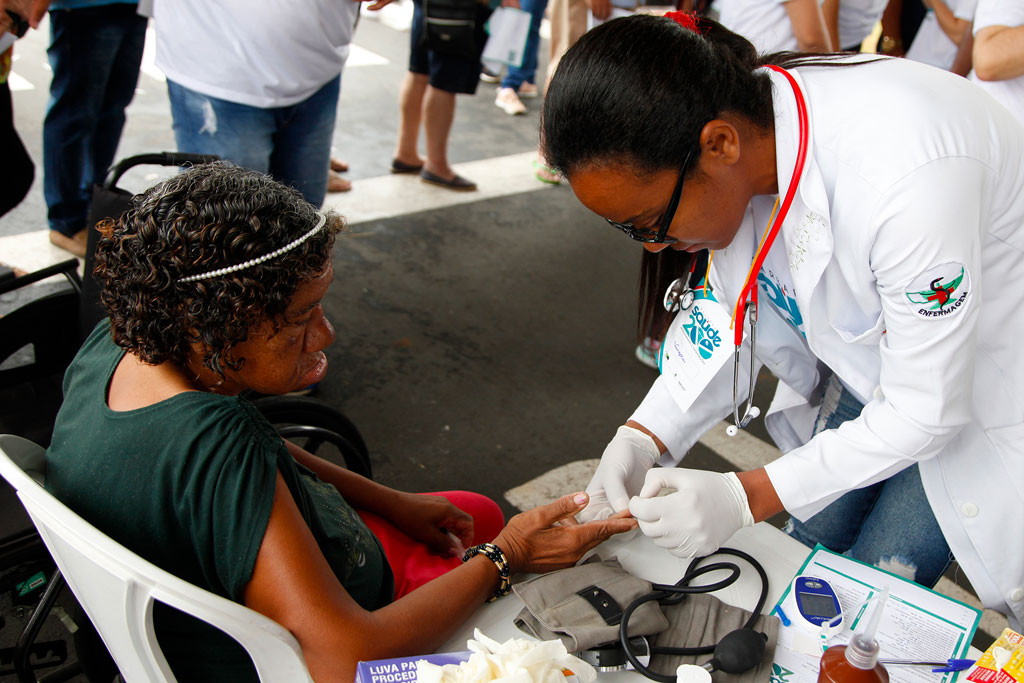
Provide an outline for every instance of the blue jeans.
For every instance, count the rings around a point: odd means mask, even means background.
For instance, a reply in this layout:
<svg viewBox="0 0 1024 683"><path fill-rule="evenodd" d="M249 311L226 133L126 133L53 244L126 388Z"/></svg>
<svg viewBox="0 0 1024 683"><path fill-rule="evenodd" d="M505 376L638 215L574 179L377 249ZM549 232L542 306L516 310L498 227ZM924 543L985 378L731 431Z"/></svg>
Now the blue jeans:
<svg viewBox="0 0 1024 683"><path fill-rule="evenodd" d="M524 50L523 63L518 67L510 66L500 85L503 88L511 88L517 91L523 82L535 83L537 65L540 42L539 29L549 0L521 0L520 5L521 10L531 13L531 18Z"/></svg>
<svg viewBox="0 0 1024 683"><path fill-rule="evenodd" d="M269 174L279 181L295 188L314 206L321 206L326 192L331 143L334 129L340 85L340 74L305 100L290 106L262 108L241 104L204 95L167 79L174 130L178 151L184 153L214 154L245 168Z"/></svg>
<svg viewBox="0 0 1024 683"><path fill-rule="evenodd" d="M949 548L927 500L921 481L918 466L914 464L884 481L845 494L805 522L791 518L785 529L791 536L811 547L818 543L833 551L843 553L860 561L883 568L929 587L934 586L953 559ZM833 376L826 392L814 433L837 428L842 422L858 417L864 406Z"/></svg>
<svg viewBox="0 0 1024 683"><path fill-rule="evenodd" d="M93 183L100 183L113 161L125 121L125 109L131 101L137 84L145 37L146 19L137 15L135 4L115 4L72 10L55 10L50 12L51 43L47 51L52 72L49 102L43 125L43 158L44 192L50 228L70 236L86 227Z"/></svg>

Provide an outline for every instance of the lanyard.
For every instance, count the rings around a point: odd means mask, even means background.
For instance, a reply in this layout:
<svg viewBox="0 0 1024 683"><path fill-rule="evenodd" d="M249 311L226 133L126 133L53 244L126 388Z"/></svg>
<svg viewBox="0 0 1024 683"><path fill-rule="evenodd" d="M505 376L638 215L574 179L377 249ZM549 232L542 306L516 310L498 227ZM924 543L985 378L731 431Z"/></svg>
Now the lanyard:
<svg viewBox="0 0 1024 683"><path fill-rule="evenodd" d="M780 207L778 198L768 225L754 256L753 262L737 300L733 315L734 342L733 385L734 424L726 428L727 435L734 436L760 413L752 403L756 378L754 373L755 365L758 295L757 277L792 204L805 164L808 152L808 113L803 95L793 76L780 67L769 64L769 68L783 75L789 82L793 90L798 112L799 138L797 157L792 177ZM742 416L740 413L738 380L744 320L749 317L750 323L750 369L748 395Z"/></svg>
<svg viewBox="0 0 1024 683"><path fill-rule="evenodd" d="M799 130L799 141L796 162L788 188L777 214L773 213L774 219L770 219L768 227L755 254L751 267L736 302L733 316L734 328L734 343L737 349L742 345L743 323L746 316L748 306L753 305L752 329L756 323L758 290L757 283L757 274L760 270L790 209L804 168L808 152L808 114L803 94L796 81L788 71L775 65L768 65L769 68L783 75L789 82L792 87L797 107ZM753 347L750 352L753 358Z"/></svg>

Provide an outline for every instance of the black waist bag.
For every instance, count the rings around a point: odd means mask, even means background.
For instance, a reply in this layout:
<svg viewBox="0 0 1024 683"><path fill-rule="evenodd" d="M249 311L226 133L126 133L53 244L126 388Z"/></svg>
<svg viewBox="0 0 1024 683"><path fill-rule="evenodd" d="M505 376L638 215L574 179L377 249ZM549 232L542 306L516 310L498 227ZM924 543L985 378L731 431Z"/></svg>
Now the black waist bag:
<svg viewBox="0 0 1024 683"><path fill-rule="evenodd" d="M480 8L478 0L424 0L424 34L422 38L425 42L428 49L445 54L473 59L479 59L479 47L477 39L477 19Z"/></svg>

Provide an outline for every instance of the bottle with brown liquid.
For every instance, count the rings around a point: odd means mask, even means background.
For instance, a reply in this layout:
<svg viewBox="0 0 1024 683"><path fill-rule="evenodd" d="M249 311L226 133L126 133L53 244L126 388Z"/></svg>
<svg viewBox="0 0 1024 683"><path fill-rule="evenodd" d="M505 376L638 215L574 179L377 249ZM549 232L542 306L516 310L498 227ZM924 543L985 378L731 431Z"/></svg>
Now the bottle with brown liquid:
<svg viewBox="0 0 1024 683"><path fill-rule="evenodd" d="M875 603L874 610L863 632L855 634L847 646L838 645L828 648L821 658L818 679L818 683L888 683L889 675L884 666L878 663L879 657L879 647L876 636L881 617L888 595L887 587L872 598Z"/></svg>
<svg viewBox="0 0 1024 683"><path fill-rule="evenodd" d="M872 639L865 646L862 635L856 635L847 646L839 645L828 648L821 658L818 683L888 683L889 676L885 667L877 662L879 650L877 642Z"/></svg>

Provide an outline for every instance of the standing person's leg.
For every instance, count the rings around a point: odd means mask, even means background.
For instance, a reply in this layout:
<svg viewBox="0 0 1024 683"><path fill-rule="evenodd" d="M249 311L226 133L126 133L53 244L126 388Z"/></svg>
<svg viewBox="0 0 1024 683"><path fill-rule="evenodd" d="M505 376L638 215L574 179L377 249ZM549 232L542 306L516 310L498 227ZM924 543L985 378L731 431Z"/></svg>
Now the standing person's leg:
<svg viewBox="0 0 1024 683"><path fill-rule="evenodd" d="M269 172L276 179L299 190L307 201L318 207L322 205L327 187L327 175L330 164L330 150L336 118L341 78L339 74L303 102L276 110L277 126L273 141Z"/></svg>
<svg viewBox="0 0 1024 683"><path fill-rule="evenodd" d="M429 83L425 97L423 115L426 150L426 161L420 175L424 181L454 190L471 191L476 189L476 184L456 174L449 164L447 151L455 110L455 94L475 94L479 81L480 59L487 36L484 26L491 13L491 8L478 4L475 25L476 52L474 57L446 54L433 50L429 51Z"/></svg>
<svg viewBox="0 0 1024 683"><path fill-rule="evenodd" d="M454 93L445 91L428 84L423 106L423 120L426 149L426 160L423 170L446 179L454 178L456 174L449 164L447 156L447 147L455 113L456 97Z"/></svg>
<svg viewBox="0 0 1024 683"><path fill-rule="evenodd" d="M399 128L392 166L393 172L419 172L424 163L418 152L418 141L425 96L428 85L428 77L426 73L416 73L408 70L402 83L399 100Z"/></svg>
<svg viewBox="0 0 1024 683"><path fill-rule="evenodd" d="M262 109L207 96L192 90L168 79L167 83L176 143L179 152L186 153L219 155L222 159L259 172L269 173L275 126L275 109Z"/></svg>
<svg viewBox="0 0 1024 683"><path fill-rule="evenodd" d="M549 59L545 83L549 83L561 56L569 47L569 8L570 0L549 0L549 12L548 10L550 28Z"/></svg>
<svg viewBox="0 0 1024 683"><path fill-rule="evenodd" d="M530 13L531 17L521 65L517 66L510 66L496 94L495 104L510 115L525 114L527 110L519 96L536 96L535 78L539 45L539 29L548 0L521 0L521 9Z"/></svg>
<svg viewBox="0 0 1024 683"><path fill-rule="evenodd" d="M545 92L563 54L586 32L587 8L585 0L549 0L551 30L550 53L545 82ZM558 184L562 181L560 174L548 165L542 149L538 147L537 158L534 162L535 176L540 181L551 184Z"/></svg>
<svg viewBox="0 0 1024 683"><path fill-rule="evenodd" d="M531 0L530 7L531 21L525 46L524 61L521 67L523 71L523 80L518 91L520 98L532 98L538 96L537 77L537 68L539 60L540 38L540 29L548 4L548 0Z"/></svg>
<svg viewBox="0 0 1024 683"><path fill-rule="evenodd" d="M124 10L124 6L103 6L73 10L55 10L50 13L51 41L48 52L52 73L50 97L43 128L44 197L47 203L51 242L84 256L87 219L95 154L96 134L117 60L124 42L124 23L114 20Z"/></svg>
<svg viewBox="0 0 1024 683"><path fill-rule="evenodd" d="M3 161L3 166L5 181L0 184L0 216L4 215L24 198L31 186L34 176L34 165L30 157L14 127L12 101L8 84L0 81L0 157Z"/></svg>
<svg viewBox="0 0 1024 683"><path fill-rule="evenodd" d="M111 25L120 27L122 41L111 65L107 86L95 130L91 165L86 169L85 182L87 187L102 182L115 157L126 119L125 110L132 100L138 83L139 73L145 42L147 19L138 15L134 4L110 5L112 12L107 16Z"/></svg>
<svg viewBox="0 0 1024 683"><path fill-rule="evenodd" d="M424 8L421 0L414 0L412 25L410 31L410 48L409 67L400 89L399 102L399 128L391 171L398 173L419 173L423 166L423 161L418 152L418 143L425 96L429 80L430 60L424 39Z"/></svg>
<svg viewBox="0 0 1024 683"><path fill-rule="evenodd" d="M531 15L527 38L524 48L523 61L519 67L509 67L507 74L501 83L500 88L510 88L519 93L523 84L535 85L540 43L540 27L546 9L548 5L548 0L521 0L520 7Z"/></svg>
<svg viewBox="0 0 1024 683"><path fill-rule="evenodd" d="M549 0L550 8L551 36L549 60L546 80L549 82L554 73L561 58L570 47L586 32L587 18L587 6L585 0Z"/></svg>

